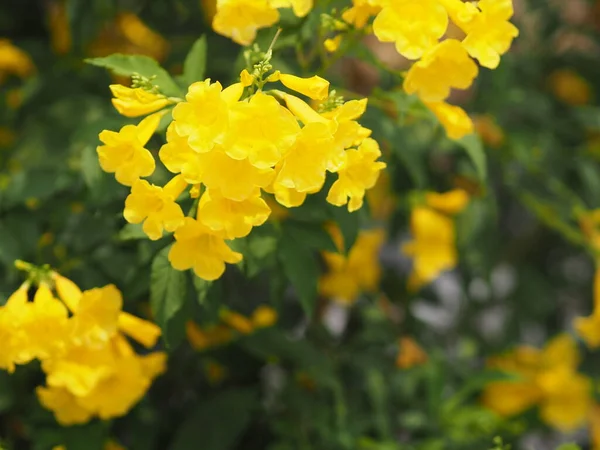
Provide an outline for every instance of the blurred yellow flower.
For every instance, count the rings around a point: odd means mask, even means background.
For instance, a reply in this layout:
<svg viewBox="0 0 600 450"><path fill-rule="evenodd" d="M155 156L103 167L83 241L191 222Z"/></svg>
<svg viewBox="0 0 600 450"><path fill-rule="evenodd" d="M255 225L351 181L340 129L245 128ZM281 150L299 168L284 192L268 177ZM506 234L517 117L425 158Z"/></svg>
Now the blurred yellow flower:
<svg viewBox="0 0 600 450"><path fill-rule="evenodd" d="M427 353L423 350L413 338L409 337L401 337L398 344L399 349L396 361L396 366L401 369L408 369L426 363L428 359Z"/></svg>
<svg viewBox="0 0 600 450"><path fill-rule="evenodd" d="M253 326L256 328L265 328L273 326L277 322L278 316L277 312L272 308L265 305L261 305L254 311L251 318Z"/></svg>
<svg viewBox="0 0 600 450"><path fill-rule="evenodd" d="M48 3L48 24L52 47L55 53L60 55L68 53L70 51L72 44L72 40L71 31L66 8L66 0L56 0Z"/></svg>
<svg viewBox="0 0 600 450"><path fill-rule="evenodd" d="M473 120L475 131L486 145L493 148L498 148L504 143L505 139L504 132L496 122L492 116L488 115L482 115L473 117Z"/></svg>
<svg viewBox="0 0 600 450"><path fill-rule="evenodd" d="M590 348L595 349L600 347L600 268L597 267L594 278L594 285L593 289L594 293L594 300L593 311L591 315L587 317L580 317L575 319L574 326L577 332Z"/></svg>
<svg viewBox="0 0 600 450"><path fill-rule="evenodd" d="M14 75L23 78L27 77L34 73L35 67L30 57L26 52L15 46L8 39L0 39L0 82L1 84L8 75Z"/></svg>
<svg viewBox="0 0 600 450"><path fill-rule="evenodd" d="M484 405L502 416L515 416L534 406L538 406L541 419L548 424L564 432L571 431L584 424L588 417L592 403L592 384L589 378L576 372L580 358L576 343L569 335L562 334L549 341L543 350L522 346L505 355L492 358L488 361L488 367L515 376L514 380L492 382L485 388L482 399Z"/></svg>
<svg viewBox="0 0 600 450"><path fill-rule="evenodd" d="M469 200L469 195L464 189L456 189L444 193L428 192L425 195L425 202L427 206L439 212L450 215L458 214L464 210L468 204Z"/></svg>
<svg viewBox="0 0 600 450"><path fill-rule="evenodd" d="M571 69L560 69L555 71L550 75L548 80L551 91L557 98L563 102L573 106L579 106L587 104L590 102L593 94L592 89L588 81Z"/></svg>
<svg viewBox="0 0 600 450"><path fill-rule="evenodd" d="M426 102L425 105L432 111L446 131L446 133L450 139L458 140L474 132L474 126L473 122L465 110L458 106L449 104L445 102Z"/></svg>

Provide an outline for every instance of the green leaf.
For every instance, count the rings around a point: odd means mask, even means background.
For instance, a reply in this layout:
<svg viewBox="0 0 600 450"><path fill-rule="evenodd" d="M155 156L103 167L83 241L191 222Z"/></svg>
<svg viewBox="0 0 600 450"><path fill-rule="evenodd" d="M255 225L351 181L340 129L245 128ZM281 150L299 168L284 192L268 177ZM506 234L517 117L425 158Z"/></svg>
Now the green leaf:
<svg viewBox="0 0 600 450"><path fill-rule="evenodd" d="M250 422L252 410L257 401L255 391L246 389L237 389L221 393L208 400L202 399L200 405L188 418L178 430L169 450L196 450L200 448L204 450L228 450L234 448L240 437Z"/></svg>
<svg viewBox="0 0 600 450"><path fill-rule="evenodd" d="M476 134L471 134L457 141L465 150L471 159L475 167L479 179L482 183L486 181L487 177L487 159L484 147L480 138Z"/></svg>
<svg viewBox="0 0 600 450"><path fill-rule="evenodd" d="M279 244L279 257L284 273L295 289L299 298L301 304L305 312L308 317L312 316L313 311L317 298L317 288L319 273L318 262L312 249L308 248L303 242L295 239L292 236L284 235Z"/></svg>
<svg viewBox="0 0 600 450"><path fill-rule="evenodd" d="M193 45L184 62L183 75L183 80L187 86L188 86L195 82L204 80L206 68L207 52L207 43L206 36L202 35Z"/></svg>
<svg viewBox="0 0 600 450"><path fill-rule="evenodd" d="M186 284L185 273L174 269L171 265L168 259L169 246L159 252L152 262L150 286L150 302L153 314L156 321L163 331L163 338L169 347L174 347L183 339L185 331L183 324L186 318L181 316L185 312L184 308L186 297Z"/></svg>
<svg viewBox="0 0 600 450"><path fill-rule="evenodd" d="M314 250L323 251L337 252L338 250L333 240L329 234L321 224L307 223L301 223L293 220L289 220L283 223L283 234L289 238L296 240L294 241L302 242L308 247Z"/></svg>
<svg viewBox="0 0 600 450"><path fill-rule="evenodd" d="M89 58L84 61L89 64L108 69L117 75L126 76L130 76L136 73L148 78L156 77L152 81L153 85L158 85L162 93L169 96L180 96L183 94L180 88L166 70L161 67L155 60L149 57L140 55L132 55L114 54L109 56L100 58Z"/></svg>
<svg viewBox="0 0 600 450"><path fill-rule="evenodd" d="M333 218L339 227L344 239L344 249L346 252L350 250L354 244L358 236L360 229L360 217L359 212L349 213L345 207L342 208L338 207L333 207L332 212Z"/></svg>
<svg viewBox="0 0 600 450"><path fill-rule="evenodd" d="M147 235L144 232L142 228L142 224L134 224L128 223L119 231L118 235L118 239L122 241L136 240L143 239L147 239Z"/></svg>

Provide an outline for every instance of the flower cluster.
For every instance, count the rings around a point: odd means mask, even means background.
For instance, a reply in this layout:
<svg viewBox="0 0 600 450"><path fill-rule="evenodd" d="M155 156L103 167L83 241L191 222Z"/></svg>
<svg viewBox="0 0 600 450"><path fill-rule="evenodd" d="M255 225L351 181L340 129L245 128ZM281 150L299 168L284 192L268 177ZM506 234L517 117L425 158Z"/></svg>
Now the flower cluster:
<svg viewBox="0 0 600 450"><path fill-rule="evenodd" d="M459 213L465 208L469 200L468 194L464 190L458 189L442 194L431 192L425 195L425 204L414 208L411 215L411 227L413 240L403 245L402 252L413 258L413 269L408 284L410 290L417 290L429 283L439 276L442 272L452 269L457 263L456 239L454 222L451 216Z"/></svg>
<svg viewBox="0 0 600 450"><path fill-rule="evenodd" d="M37 388L37 395L42 405L53 411L58 422L64 425L81 424L95 417L105 420L126 414L143 396L156 376L165 370L166 354L157 352L143 356L137 355L126 337L130 337L147 348L153 347L160 335L160 330L156 325L122 311L122 295L114 285L82 291L71 281L54 272L46 272L41 278L32 302L28 298L30 282L23 284L0 309L0 332L3 348L0 357L0 368L13 372L16 365L26 364L35 359L39 360L46 375L46 386ZM52 286L57 291L58 297L53 293Z"/></svg>
<svg viewBox="0 0 600 450"><path fill-rule="evenodd" d="M476 2L464 2L460 0L353 0L353 6L343 14L343 19L358 28L363 28L374 15L373 32L381 42L393 42L401 55L415 62L410 68L404 81L404 90L410 94L416 94L438 118L452 139L458 139L473 132L473 123L462 108L445 103L452 89L466 89L471 86L479 71L476 59L481 66L491 69L498 68L501 56L509 50L513 40L519 33L517 28L509 21L513 14L512 0L480 0ZM446 34L451 20L465 34L462 40L451 38L442 39Z"/></svg>
<svg viewBox="0 0 600 450"><path fill-rule="evenodd" d="M313 0L216 0L216 6L212 24L214 30L218 33L230 38L241 45L249 45L254 41L258 29L270 27L279 21L280 16L277 8L291 8L294 14L299 17L304 17L313 8Z"/></svg>
<svg viewBox="0 0 600 450"><path fill-rule="evenodd" d="M327 202L337 206L346 206L350 212L362 207L366 189L372 188L385 164L377 161L381 154L378 143L369 137L371 132L356 121L366 110L366 100L331 101L328 81L316 76L306 79L276 72L266 76L270 66L258 64L252 74L244 69L240 82L224 89L219 82L203 81L191 85L184 101L179 101L172 111L172 121L166 130L166 143L159 151L159 159L174 176L165 186L156 186L143 179L154 172L156 163L146 144L157 128L164 111L160 111L145 118L137 125L126 125L119 132L103 131L99 137L104 144L97 149L101 167L132 190L125 203L124 216L129 223L143 223L143 231L153 240L161 238L164 232L174 232L175 242L168 257L174 268L180 270L192 269L201 279L212 280L219 278L225 270L225 263L234 264L242 260L242 255L232 250L225 241L247 236L253 227L262 225L272 212L265 200L265 192L286 208L301 206L308 194L318 193L325 184L327 172L338 174L328 193ZM123 114L132 116L155 111L174 101L155 93L138 91L143 88L112 87L115 105ZM279 82L289 89L331 107L318 112L298 97L278 90L263 91L264 84ZM195 217L185 217L177 199L189 187L191 197L198 199Z"/></svg>
<svg viewBox="0 0 600 450"><path fill-rule="evenodd" d="M381 276L381 269L379 261L379 251L385 240L385 233L383 229L364 230L360 232L354 244L346 256L343 251L344 246L342 234L337 227L330 227L330 232L339 252L323 252L323 258L328 271L321 278L319 284L319 292L324 296L331 298L335 301L347 305L353 304L362 292L376 292Z"/></svg>
<svg viewBox="0 0 600 450"><path fill-rule="evenodd" d="M482 399L485 406L503 416L510 417L521 413L535 406L539 406L540 416L544 422L562 431L571 431L585 423L592 407L592 384L589 378L576 372L580 357L575 340L568 335L560 335L549 342L543 350L525 346L518 347L511 353L491 359L488 363L489 368L515 376L514 379L493 382L487 385Z"/></svg>

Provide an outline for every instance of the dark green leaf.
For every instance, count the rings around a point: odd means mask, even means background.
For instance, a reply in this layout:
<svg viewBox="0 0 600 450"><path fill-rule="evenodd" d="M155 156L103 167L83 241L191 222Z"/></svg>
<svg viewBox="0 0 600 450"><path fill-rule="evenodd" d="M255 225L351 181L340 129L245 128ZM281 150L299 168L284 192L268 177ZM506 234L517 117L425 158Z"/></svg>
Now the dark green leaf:
<svg viewBox="0 0 600 450"><path fill-rule="evenodd" d="M480 181L483 183L487 180L487 158L485 152L485 150L480 138L476 134L471 134L457 141L465 150L471 159L475 168Z"/></svg>
<svg viewBox="0 0 600 450"><path fill-rule="evenodd" d="M349 213L346 208L332 207L332 212L333 218L339 227L344 239L344 248L346 252L350 250L354 244L358 236L360 229L360 216L357 212Z"/></svg>
<svg viewBox="0 0 600 450"><path fill-rule="evenodd" d="M159 252L152 262L150 289L150 302L154 317L157 323L161 328L163 332L163 338L170 347L176 346L183 337L184 333L183 325L179 319L184 307L186 296L186 284L185 273L174 269L171 265L168 259L169 246Z"/></svg>
<svg viewBox="0 0 600 450"><path fill-rule="evenodd" d="M301 243L314 250L323 251L338 252L337 248L330 235L321 224L307 223L301 223L293 220L289 220L283 223L283 231L284 239L289 238Z"/></svg>
<svg viewBox="0 0 600 450"><path fill-rule="evenodd" d="M132 55L114 54L106 57L85 59L85 62L98 67L102 67L110 70L114 73L123 76L130 76L136 73L148 78L153 78L152 83L159 86L161 92L166 95L171 96L178 96L182 95L182 91L166 70L161 67L155 60L149 57L140 55Z"/></svg>
<svg viewBox="0 0 600 450"><path fill-rule="evenodd" d="M199 406L188 418L178 430L169 450L196 450L200 448L204 450L228 450L233 448L250 422L252 409L256 401L256 395L252 390L238 389L221 393L208 400L202 400Z"/></svg>
<svg viewBox="0 0 600 450"><path fill-rule="evenodd" d="M183 79L187 87L188 86L195 82L204 80L206 68L207 50L207 45L206 36L202 36L194 43L184 62Z"/></svg>
<svg viewBox="0 0 600 450"><path fill-rule="evenodd" d="M308 318L312 315L317 298L317 288L319 273L318 263L313 250L307 247L302 241L298 241L289 236L281 239L279 245L279 257L284 273L295 289L301 304Z"/></svg>

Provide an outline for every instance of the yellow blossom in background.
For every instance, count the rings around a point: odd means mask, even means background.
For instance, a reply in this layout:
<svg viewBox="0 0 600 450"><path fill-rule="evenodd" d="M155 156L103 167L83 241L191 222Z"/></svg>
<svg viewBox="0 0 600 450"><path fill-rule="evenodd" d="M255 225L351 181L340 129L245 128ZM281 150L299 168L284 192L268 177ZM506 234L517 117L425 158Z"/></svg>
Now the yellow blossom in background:
<svg viewBox="0 0 600 450"><path fill-rule="evenodd" d="M155 161L151 153L144 147L154 133L160 122L160 113L145 117L138 125L126 125L118 132L105 130L100 133L99 138L105 145L99 146L97 150L100 164L103 170L110 173L115 173L115 177L119 183L131 187L139 178L151 175L155 168Z"/></svg>
<svg viewBox="0 0 600 450"><path fill-rule="evenodd" d="M279 21L280 16L277 8L291 8L295 15L302 18L313 8L313 0L216 0L216 9L212 21L213 30L231 39L241 45L248 45L253 42L259 29L269 27ZM209 13L212 9L212 5L208 5Z"/></svg>
<svg viewBox="0 0 600 450"><path fill-rule="evenodd" d="M70 27L68 20L66 5L66 0L56 0L48 4L48 25L50 33L52 46L55 53L60 54L65 54L70 51L72 44L72 39Z"/></svg>
<svg viewBox="0 0 600 450"><path fill-rule="evenodd" d="M14 75L23 78L31 75L35 71L35 67L30 57L26 52L15 46L8 39L0 39L0 82L1 84L8 75Z"/></svg>
<svg viewBox="0 0 600 450"><path fill-rule="evenodd" d="M156 240L161 238L164 230L171 232L175 231L183 222L184 215L180 206L175 202L188 185L181 175L178 175L163 187L152 185L144 180L138 179L132 186L131 194L127 197L123 214L126 220L131 223L143 223L143 230L150 239Z"/></svg>
<svg viewBox="0 0 600 450"><path fill-rule="evenodd" d="M380 0L352 0L353 6L344 12L342 16L343 19L357 28L361 29L365 27L370 17L379 13L382 9L384 1Z"/></svg>
<svg viewBox="0 0 600 450"><path fill-rule="evenodd" d="M560 69L553 72L548 78L549 86L552 92L560 101L573 106L581 106L589 103L593 96L591 85L582 76L570 69Z"/></svg>
<svg viewBox="0 0 600 450"><path fill-rule="evenodd" d="M439 212L450 215L454 215L463 211L466 207L469 201L469 195L464 189L455 189L445 193L427 192L425 195L425 202L427 206Z"/></svg>
<svg viewBox="0 0 600 450"><path fill-rule="evenodd" d="M426 363L428 359L427 353L423 350L413 338L407 337L403 337L399 339L399 349L396 361L396 366L401 369L408 369Z"/></svg>
<svg viewBox="0 0 600 450"><path fill-rule="evenodd" d="M425 104L435 115L444 128L449 138L456 140L460 139L474 132L474 126L473 122L466 112L461 107L449 104L445 102L426 102Z"/></svg>
<svg viewBox="0 0 600 450"><path fill-rule="evenodd" d="M242 334L248 334L252 333L254 329L253 326L252 321L248 318L240 314L233 311L228 310L224 310L220 312L220 317L223 323L227 325L231 328Z"/></svg>
<svg viewBox="0 0 600 450"><path fill-rule="evenodd" d="M322 295L346 305L352 305L361 293L366 292L371 293L377 291L381 275L381 269L379 261L379 251L385 240L385 233L383 229L364 230L360 232L354 244L346 256L341 253L343 242L339 231L335 227L332 231L334 239L338 246L340 253L324 252L323 257L328 271L322 276L319 282L319 291Z"/></svg>
<svg viewBox="0 0 600 450"><path fill-rule="evenodd" d="M596 269L593 288L594 294L594 298L593 311L591 315L587 317L582 317L575 319L574 324L575 329L577 332L590 348L595 349L600 347L600 269Z"/></svg>
<svg viewBox="0 0 600 450"><path fill-rule="evenodd" d="M261 305L254 311L251 317L252 323L255 328L265 328L273 326L277 322L278 316L277 312L272 308L268 306Z"/></svg>
<svg viewBox="0 0 600 450"><path fill-rule="evenodd" d="M504 143L505 139L504 132L492 117L488 115L483 115L481 116L475 116L473 120L475 132L476 132L485 144L493 148L498 148Z"/></svg>
<svg viewBox="0 0 600 450"><path fill-rule="evenodd" d="M149 114L157 111L169 105L170 101L163 95L155 94L141 88L131 88L116 84L108 86L114 97L111 101L119 113L127 117L136 117Z"/></svg>
<svg viewBox="0 0 600 450"><path fill-rule="evenodd" d="M409 289L415 291L434 280L443 272L454 268L458 261L455 239L455 229L453 220L445 215L426 207L416 207L411 214L411 229L413 240L402 246L402 252L413 259L413 269L408 282Z"/></svg>
<svg viewBox="0 0 600 450"><path fill-rule="evenodd" d="M409 70L404 82L404 88L407 93L418 95L424 102L441 102L449 96L452 88L459 89L468 89L478 73L478 68L474 61L470 58L466 50L458 40L448 39L431 48L420 60L413 64ZM440 76L441 72L445 76Z"/></svg>
<svg viewBox="0 0 600 450"><path fill-rule="evenodd" d="M586 422L592 406L592 390L591 379L576 372L580 358L576 343L570 336L563 334L553 339L541 350L529 347L519 347L511 353L490 359L487 366L492 369L501 371L515 378L510 380L491 382L484 391L482 399L485 406L503 416L513 416L521 413L534 406L538 406L541 420L563 432L572 431Z"/></svg>
<svg viewBox="0 0 600 450"><path fill-rule="evenodd" d="M329 38L325 40L323 46L324 44L325 49L330 53L335 53L339 48L342 42L342 35L339 35L332 38Z"/></svg>
<svg viewBox="0 0 600 450"><path fill-rule="evenodd" d="M208 328L202 329L195 323L189 320L186 324L186 335L190 344L195 350L202 351L214 347L224 345L231 341L233 338L233 334L231 329L224 325L213 326Z"/></svg>

